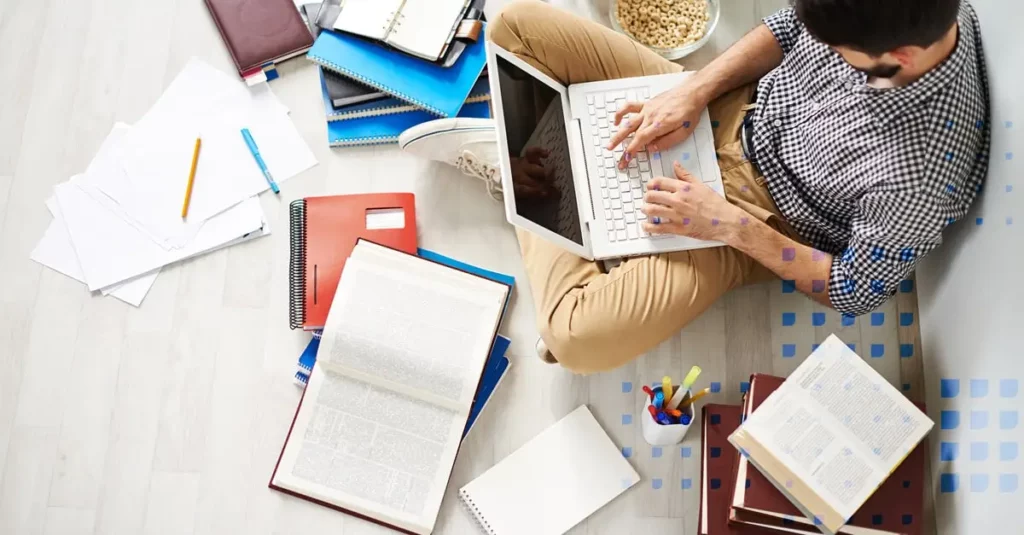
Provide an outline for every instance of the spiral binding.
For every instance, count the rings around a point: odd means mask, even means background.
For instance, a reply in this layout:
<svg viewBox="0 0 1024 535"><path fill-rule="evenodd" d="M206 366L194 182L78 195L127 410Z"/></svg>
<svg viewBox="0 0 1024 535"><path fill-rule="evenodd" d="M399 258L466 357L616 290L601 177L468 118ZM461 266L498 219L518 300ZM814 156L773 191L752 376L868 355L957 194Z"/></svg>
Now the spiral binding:
<svg viewBox="0 0 1024 535"><path fill-rule="evenodd" d="M347 112L331 113L328 117L327 121L337 121L361 118L366 117L374 117L393 114L403 113L409 111L415 111L420 109L410 104L408 105L397 105ZM464 103L469 104L483 102L489 102L491 99L489 92L469 96Z"/></svg>
<svg viewBox="0 0 1024 535"><path fill-rule="evenodd" d="M300 199L291 202L289 208L290 230L289 292L289 320L291 329L303 328L305 316L306 261L306 207L305 200Z"/></svg>
<svg viewBox="0 0 1024 535"><path fill-rule="evenodd" d="M398 137L368 137L364 138L347 139L339 141L332 141L328 144L332 147L365 146L392 144L398 143Z"/></svg>
<svg viewBox="0 0 1024 535"><path fill-rule="evenodd" d="M386 86L347 69L337 64L320 57L312 55L307 55L308 59L326 68L375 88L379 90L411 103L421 108L441 117L448 117L439 109L419 101L401 92L396 91Z"/></svg>
<svg viewBox="0 0 1024 535"><path fill-rule="evenodd" d="M497 532L493 529L484 517L482 512L476 507L474 502L470 496L466 493L464 489L460 489L459 495L464 506L467 510L475 519L479 527L488 535L496 535Z"/></svg>

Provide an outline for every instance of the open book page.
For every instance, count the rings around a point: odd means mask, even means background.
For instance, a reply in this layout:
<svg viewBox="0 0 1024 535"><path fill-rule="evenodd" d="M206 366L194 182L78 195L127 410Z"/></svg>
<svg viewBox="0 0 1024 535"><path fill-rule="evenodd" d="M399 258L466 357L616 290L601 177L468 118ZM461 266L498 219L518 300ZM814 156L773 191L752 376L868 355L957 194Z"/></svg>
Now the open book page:
<svg viewBox="0 0 1024 535"><path fill-rule="evenodd" d="M378 40L382 40L386 38L394 20L405 0L345 0L333 25L335 29Z"/></svg>
<svg viewBox="0 0 1024 535"><path fill-rule="evenodd" d="M303 401L274 479L274 485L419 533L429 533L436 517L465 419L452 411L432 406L406 396L324 371L318 364L312 372Z"/></svg>
<svg viewBox="0 0 1024 535"><path fill-rule="evenodd" d="M317 361L329 371L402 392L422 401L467 414L493 339L508 290L507 286L361 241L348 260L328 316Z"/></svg>
<svg viewBox="0 0 1024 535"><path fill-rule="evenodd" d="M437 60L447 44L456 24L460 19L467 5L467 0L408 0L403 6L387 39L388 44L412 54L431 61Z"/></svg>
<svg viewBox="0 0 1024 535"><path fill-rule="evenodd" d="M737 435L736 445L744 447L745 435L755 443L746 448L751 458L767 475L776 471L768 464L777 461L843 518L849 518L916 446L932 427L933 422L833 334L746 420ZM769 453L768 459L756 454L759 450Z"/></svg>

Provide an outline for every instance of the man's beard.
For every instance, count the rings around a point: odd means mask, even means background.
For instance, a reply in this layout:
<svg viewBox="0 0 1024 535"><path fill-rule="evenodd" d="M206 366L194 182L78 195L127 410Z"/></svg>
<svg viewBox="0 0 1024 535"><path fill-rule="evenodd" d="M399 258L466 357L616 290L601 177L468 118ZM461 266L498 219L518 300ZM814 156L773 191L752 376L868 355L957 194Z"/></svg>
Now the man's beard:
<svg viewBox="0 0 1024 535"><path fill-rule="evenodd" d="M897 75L901 69L901 65L889 65L881 64L868 69L856 69L865 74L870 78L888 79Z"/></svg>

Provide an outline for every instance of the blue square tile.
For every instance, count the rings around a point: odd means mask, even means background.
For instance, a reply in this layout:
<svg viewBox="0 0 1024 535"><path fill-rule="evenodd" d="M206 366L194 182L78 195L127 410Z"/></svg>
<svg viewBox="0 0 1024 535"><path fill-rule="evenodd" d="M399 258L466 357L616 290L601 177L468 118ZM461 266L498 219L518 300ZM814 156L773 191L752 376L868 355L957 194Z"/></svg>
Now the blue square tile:
<svg viewBox="0 0 1024 535"><path fill-rule="evenodd" d="M623 457L628 458L632 456L632 448L630 447L623 447L622 449L622 453Z"/></svg>
<svg viewBox="0 0 1024 535"><path fill-rule="evenodd" d="M946 410L948 411L941 411L940 417L941 429L948 430L956 429L959 425L960 415L958 411Z"/></svg>
<svg viewBox="0 0 1024 535"><path fill-rule="evenodd" d="M690 490L692 487L692 480L689 478L683 478L681 481L681 486L682 490Z"/></svg>
<svg viewBox="0 0 1024 535"><path fill-rule="evenodd" d="M746 393L749 389L749 382L745 381L741 381L739 384L739 388L741 393Z"/></svg>
<svg viewBox="0 0 1024 535"><path fill-rule="evenodd" d="M856 351L856 344L854 343L848 343L847 345L850 349L852 351Z"/></svg>
<svg viewBox="0 0 1024 535"><path fill-rule="evenodd" d="M871 315L871 326L875 327L884 325L885 321L885 316L884 312L873 312Z"/></svg>
<svg viewBox="0 0 1024 535"><path fill-rule="evenodd" d="M899 290L902 293L911 293L914 289L914 280L910 279L900 281Z"/></svg>
<svg viewBox="0 0 1024 535"><path fill-rule="evenodd" d="M902 391L907 392L911 390L911 384L909 383L903 383L902 386Z"/></svg>
<svg viewBox="0 0 1024 535"><path fill-rule="evenodd" d="M909 358L913 357L914 353L914 344L900 344L900 354L901 358Z"/></svg>
<svg viewBox="0 0 1024 535"><path fill-rule="evenodd" d="M662 457L663 453L663 451L661 447L654 446L656 447L652 447L652 451L651 454L652 458L658 458Z"/></svg>
<svg viewBox="0 0 1024 535"><path fill-rule="evenodd" d="M940 489L942 493L954 493L958 490L959 484L959 478L958 474L945 473L940 475Z"/></svg>
<svg viewBox="0 0 1024 535"><path fill-rule="evenodd" d="M826 320L826 314L822 312L813 312L812 315L812 326L821 326L825 324Z"/></svg>
<svg viewBox="0 0 1024 535"><path fill-rule="evenodd" d="M988 424L988 411L971 411L970 416L970 428L973 430L978 430L987 428Z"/></svg>
<svg viewBox="0 0 1024 535"><path fill-rule="evenodd" d="M970 446L970 457L972 461L985 461L988 459L989 451L989 444L986 442L972 442Z"/></svg>
<svg viewBox="0 0 1024 535"><path fill-rule="evenodd" d="M710 417L710 425L716 425L720 424L721 420L721 415L717 414L712 414Z"/></svg>
<svg viewBox="0 0 1024 535"><path fill-rule="evenodd" d="M904 480L902 483L902 487L905 489L909 489L911 486L911 481L909 480Z"/></svg>
<svg viewBox="0 0 1024 535"><path fill-rule="evenodd" d="M843 313L841 317L841 325L845 327L848 326L852 326L855 324L856 318L855 316Z"/></svg>
<svg viewBox="0 0 1024 535"><path fill-rule="evenodd" d="M692 451L691 447L687 446L685 446L681 448L681 457L684 458L690 458L692 455Z"/></svg>
<svg viewBox="0 0 1024 535"><path fill-rule="evenodd" d="M721 383L719 382L711 382L710 385L710 392L713 393L717 393L721 391Z"/></svg>
<svg viewBox="0 0 1024 535"><path fill-rule="evenodd" d="M795 325L796 321L796 314L792 312L786 312L782 314L782 326L791 326Z"/></svg>
<svg viewBox="0 0 1024 535"><path fill-rule="evenodd" d="M1002 442L1000 445L1000 461L1006 462L1015 461L1019 455L1019 444L1016 442Z"/></svg>
<svg viewBox="0 0 1024 535"><path fill-rule="evenodd" d="M820 344L812 344L811 349L812 347L812 352L816 350L817 350Z"/></svg>
<svg viewBox="0 0 1024 535"><path fill-rule="evenodd" d="M975 222L977 226L979 226L983 225L984 220L983 217L976 217Z"/></svg>
<svg viewBox="0 0 1024 535"><path fill-rule="evenodd" d="M903 514L901 518L901 521L903 525L912 525L913 523L913 515L911 514Z"/></svg>
<svg viewBox="0 0 1024 535"><path fill-rule="evenodd" d="M709 488L712 490L718 490L721 486L721 480L717 478L713 478L709 480Z"/></svg>
<svg viewBox="0 0 1024 535"><path fill-rule="evenodd" d="M796 353L796 344L782 344L782 358L793 358Z"/></svg>
<svg viewBox="0 0 1024 535"><path fill-rule="evenodd" d="M913 325L914 321L914 317L913 313L907 312L903 312L899 314L899 326L908 326Z"/></svg>
<svg viewBox="0 0 1024 535"><path fill-rule="evenodd" d="M628 425L632 424L632 414L622 414L621 417L621 421L622 425Z"/></svg>
<svg viewBox="0 0 1024 535"><path fill-rule="evenodd" d="M1011 410L1009 411L1000 411L1000 430L1008 430L1015 429L1018 424L1018 412Z"/></svg>
<svg viewBox="0 0 1024 535"><path fill-rule="evenodd" d="M885 348L884 344L871 344L870 354L872 358L880 358L884 357L885 352Z"/></svg>
<svg viewBox="0 0 1024 535"><path fill-rule="evenodd" d="M722 452L720 447L712 447L710 448L709 449L709 453L711 458L716 458L720 457Z"/></svg>
<svg viewBox="0 0 1024 535"><path fill-rule="evenodd" d="M970 379L970 398L982 398L988 395L988 380L984 379Z"/></svg>
<svg viewBox="0 0 1024 535"><path fill-rule="evenodd" d="M988 474L981 473L979 474L971 474L970 479L970 489L972 493L982 493L988 490L989 478Z"/></svg>
<svg viewBox="0 0 1024 535"><path fill-rule="evenodd" d="M1000 382L1000 397L1005 398L1013 398L1018 395L1019 387L1018 379L1002 379Z"/></svg>
<svg viewBox="0 0 1024 535"><path fill-rule="evenodd" d="M940 443L940 461L954 461L958 458L959 450L959 446L957 443L945 442Z"/></svg>
<svg viewBox="0 0 1024 535"><path fill-rule="evenodd" d="M632 392L632 382L624 381L621 385L621 392L624 393L628 393Z"/></svg>
<svg viewBox="0 0 1024 535"><path fill-rule="evenodd" d="M795 280L782 280L782 293L786 294L787 293L793 293L796 291L796 287Z"/></svg>
<svg viewBox="0 0 1024 535"><path fill-rule="evenodd" d="M960 389L960 384L959 379L940 379L940 394L942 398L954 398L958 396Z"/></svg>
<svg viewBox="0 0 1024 535"><path fill-rule="evenodd" d="M662 488L663 483L661 478L656 478L652 479L652 488L656 490L658 490Z"/></svg>
<svg viewBox="0 0 1024 535"><path fill-rule="evenodd" d="M879 514L875 514L873 515L872 516L872 525L881 525L883 522L883 515Z"/></svg>
<svg viewBox="0 0 1024 535"><path fill-rule="evenodd" d="M745 488L748 489L749 489L751 485L751 481L748 477L746 480L745 478Z"/></svg>
<svg viewBox="0 0 1024 535"><path fill-rule="evenodd" d="M999 475L999 487L1001 493L1015 493L1018 489L1018 475L1014 473L1004 473Z"/></svg>

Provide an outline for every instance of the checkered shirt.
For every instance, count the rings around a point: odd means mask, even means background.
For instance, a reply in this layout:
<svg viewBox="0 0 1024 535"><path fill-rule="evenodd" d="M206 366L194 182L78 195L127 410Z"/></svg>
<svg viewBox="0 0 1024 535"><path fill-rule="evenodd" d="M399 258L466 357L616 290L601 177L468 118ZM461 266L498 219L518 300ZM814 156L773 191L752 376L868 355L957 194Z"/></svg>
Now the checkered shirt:
<svg viewBox="0 0 1024 535"><path fill-rule="evenodd" d="M960 7L958 43L952 55L932 71L905 88L877 89L866 85L867 77L844 62L840 56L808 33L790 7L763 19L785 52L782 64L759 81L753 132L754 157L766 179L769 192L786 220L813 248L833 255L830 280L812 281L814 292L828 291L833 307L844 314L859 315L872 311L896 293L899 284L921 258L940 244L944 228L964 216L981 188L987 171L990 141L988 87L979 24L973 8L965 2ZM783 261L793 261L793 251L783 251Z"/></svg>

